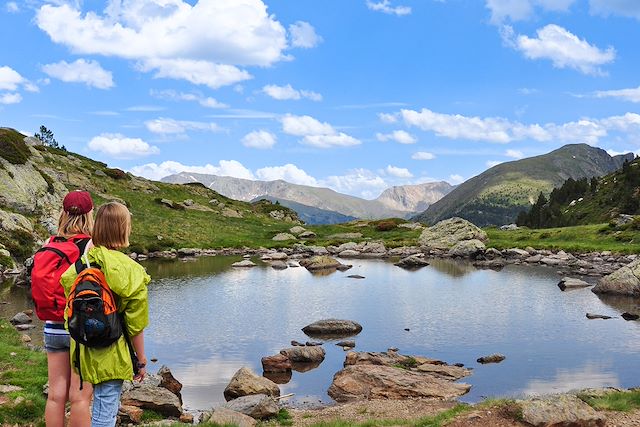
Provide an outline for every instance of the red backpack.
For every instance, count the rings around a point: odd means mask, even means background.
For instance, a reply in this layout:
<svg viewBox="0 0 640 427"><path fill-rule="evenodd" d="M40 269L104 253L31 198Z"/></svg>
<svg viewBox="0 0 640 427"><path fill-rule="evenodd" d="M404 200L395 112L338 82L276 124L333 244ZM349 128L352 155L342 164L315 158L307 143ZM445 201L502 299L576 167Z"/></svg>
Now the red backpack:
<svg viewBox="0 0 640 427"><path fill-rule="evenodd" d="M67 239L60 236L52 236L46 244L35 253L31 273L31 290L37 316L44 321L64 321L64 313L66 302L64 291L60 282L61 275L72 265L76 262L84 251L91 238L86 235L79 234Z"/></svg>

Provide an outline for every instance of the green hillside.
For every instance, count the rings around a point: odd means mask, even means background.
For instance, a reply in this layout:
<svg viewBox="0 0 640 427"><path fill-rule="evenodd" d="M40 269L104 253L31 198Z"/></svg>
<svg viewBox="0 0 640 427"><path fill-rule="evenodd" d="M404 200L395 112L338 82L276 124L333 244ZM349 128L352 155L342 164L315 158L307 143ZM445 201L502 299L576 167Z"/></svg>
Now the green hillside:
<svg viewBox="0 0 640 427"><path fill-rule="evenodd" d="M497 225L514 222L519 212L527 209L537 200L539 193L549 194L553 188L559 186L568 178L578 179L604 175L622 167L625 156L610 157L604 150L584 144L570 144L562 147L547 154L511 162L503 163L489 169L481 174L466 181L414 219L431 224L441 220L455 216L464 218L480 226Z"/></svg>
<svg viewBox="0 0 640 427"><path fill-rule="evenodd" d="M21 260L31 255L38 240L48 237L56 220L64 196L68 190L80 188L90 191L96 204L114 200L124 202L133 214L133 227L130 250L141 252L174 247L196 247L200 248L276 246L282 244L271 240L275 234L288 230L298 221L295 212L285 207L265 201L253 204L229 199L199 184L183 185L155 182L140 178L77 154L41 145L28 146L23 142L24 136L12 129L0 128L0 249L9 251L12 257ZM7 264L7 255L0 252L0 263ZM270 211L281 211L272 216Z"/></svg>

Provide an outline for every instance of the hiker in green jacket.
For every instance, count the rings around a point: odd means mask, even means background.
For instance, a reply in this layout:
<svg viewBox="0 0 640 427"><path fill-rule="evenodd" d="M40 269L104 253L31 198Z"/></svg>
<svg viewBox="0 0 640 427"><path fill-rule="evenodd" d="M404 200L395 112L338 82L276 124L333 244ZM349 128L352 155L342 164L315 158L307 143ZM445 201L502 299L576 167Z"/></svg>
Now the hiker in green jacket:
<svg viewBox="0 0 640 427"><path fill-rule="evenodd" d="M113 427L116 422L123 380L135 379L141 381L146 373L145 367L147 361L144 348L144 329L148 324L147 285L151 279L143 267L118 250L128 246L131 227L131 218L128 209L120 203L112 202L100 206L97 212L92 237L94 245L83 258L85 262L98 266L114 296L118 313L122 316L124 333L112 344L106 347L92 347L71 341L71 360L74 370L78 372L78 367L73 365L79 364L79 374L83 380L94 385L94 398L92 410L92 427ZM68 300L78 276L76 266L72 265L60 278ZM132 355L130 350L134 350L137 361L138 374L134 376ZM69 321L69 305L65 317ZM131 349L126 341L130 336Z"/></svg>

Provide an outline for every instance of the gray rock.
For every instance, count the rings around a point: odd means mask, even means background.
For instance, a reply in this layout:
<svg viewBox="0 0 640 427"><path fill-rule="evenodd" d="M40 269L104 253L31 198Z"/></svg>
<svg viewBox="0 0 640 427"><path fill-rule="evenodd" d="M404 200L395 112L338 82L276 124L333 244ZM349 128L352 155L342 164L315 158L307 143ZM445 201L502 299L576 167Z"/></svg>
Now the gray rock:
<svg viewBox="0 0 640 427"><path fill-rule="evenodd" d="M350 250L357 251L359 246L357 243L353 242L349 242L339 245L335 250L335 252L338 253L348 250Z"/></svg>
<svg viewBox="0 0 640 427"><path fill-rule="evenodd" d="M606 425L606 417L602 414L597 412L587 404L575 396L566 394L541 398L536 398L517 402L522 410L522 417L524 421L536 427L547 427L551 426L564 427L601 427Z"/></svg>
<svg viewBox="0 0 640 427"><path fill-rule="evenodd" d="M258 394L264 394L275 397L280 396L280 390L277 384L263 377L259 376L252 372L249 368L243 367L236 372L227 386L224 391L224 396L227 401L244 396Z"/></svg>
<svg viewBox="0 0 640 427"><path fill-rule="evenodd" d="M263 419L272 417L278 414L279 410L279 407L276 401L271 397L263 394L244 396L230 401L223 405L224 408L241 413L256 419Z"/></svg>
<svg viewBox="0 0 640 427"><path fill-rule="evenodd" d="M489 258L490 259L494 258L498 258L502 257L502 252L496 249L496 248L490 247L492 248L487 248L485 251L485 257Z"/></svg>
<svg viewBox="0 0 640 427"><path fill-rule="evenodd" d="M311 271L320 270L331 269L335 269L341 265L341 263L335 259L329 256L315 256L298 261L301 266L306 268Z"/></svg>
<svg viewBox="0 0 640 427"><path fill-rule="evenodd" d="M289 232L293 234L298 235L307 231L304 227L300 226L295 226L291 228L290 227Z"/></svg>
<svg viewBox="0 0 640 427"><path fill-rule="evenodd" d="M226 426L249 427L253 427L258 423L255 419L244 414L222 407L218 407L205 421L213 425Z"/></svg>
<svg viewBox="0 0 640 427"><path fill-rule="evenodd" d="M417 223L413 222L415 223L406 223L398 224L398 227L402 228L406 228L412 230L416 230L423 229L424 227L421 223Z"/></svg>
<svg viewBox="0 0 640 427"><path fill-rule="evenodd" d="M32 324L18 324L20 325L15 325L16 330L21 331L25 331L36 328L36 326Z"/></svg>
<svg viewBox="0 0 640 427"><path fill-rule="evenodd" d="M179 249L178 249L177 253L179 257L192 257L196 256L200 254L201 250L196 248L181 248Z"/></svg>
<svg viewBox="0 0 640 427"><path fill-rule="evenodd" d="M288 268L288 264L282 261L274 261L271 263L271 267L274 269L279 270L283 270Z"/></svg>
<svg viewBox="0 0 640 427"><path fill-rule="evenodd" d="M507 231L516 230L520 228L515 224L507 224L509 225L504 225L500 226L500 230Z"/></svg>
<svg viewBox="0 0 640 427"><path fill-rule="evenodd" d="M534 255L529 257L524 260L527 263L538 263L542 260L543 256L539 254L538 255Z"/></svg>
<svg viewBox="0 0 640 427"><path fill-rule="evenodd" d="M612 319L612 317L607 315L603 315L591 313L586 313L586 317L589 319L602 319L606 320L608 319Z"/></svg>
<svg viewBox="0 0 640 427"><path fill-rule="evenodd" d="M250 260L246 259L245 260L239 261L232 264L232 267L238 267L242 268L251 267L255 267L256 265L255 263Z"/></svg>
<svg viewBox="0 0 640 427"><path fill-rule="evenodd" d="M498 363L502 362L506 358L503 354L496 353L491 355L481 357L477 359L477 362L482 364L493 363Z"/></svg>
<svg viewBox="0 0 640 427"><path fill-rule="evenodd" d="M179 417L182 412L182 408L179 398L173 393L167 389L155 386L142 385L144 386L135 387L123 393L121 399L122 405L134 406L145 409L149 409L170 417Z"/></svg>
<svg viewBox="0 0 640 427"><path fill-rule="evenodd" d="M449 254L456 257L473 258L480 254L484 252L486 248L484 243L482 241L475 239L459 241L456 245L449 250Z"/></svg>
<svg viewBox="0 0 640 427"><path fill-rule="evenodd" d="M281 350L280 353L288 358L291 362L298 363L319 363L323 361L325 357L325 350L320 346L296 346Z"/></svg>
<svg viewBox="0 0 640 427"><path fill-rule="evenodd" d="M439 222L433 226L428 228L423 231L419 239L420 246L430 250L447 250L455 246L458 242L466 240L478 240L482 242L487 241L487 236L485 232L464 219L455 217Z"/></svg>
<svg viewBox="0 0 640 427"><path fill-rule="evenodd" d="M330 235L326 239L342 240L359 239L363 237L362 233L356 233L341 233Z"/></svg>
<svg viewBox="0 0 640 427"><path fill-rule="evenodd" d="M288 233L279 233L271 239L274 241L281 241L296 240L298 239L294 236Z"/></svg>
<svg viewBox="0 0 640 427"><path fill-rule="evenodd" d="M345 250L340 252L339 252L338 256L341 258L357 258L361 256L361 254L359 251L355 250Z"/></svg>
<svg viewBox="0 0 640 427"><path fill-rule="evenodd" d="M355 275L351 275L347 276L347 278L360 279L364 279L365 277L360 275L354 274Z"/></svg>
<svg viewBox="0 0 640 427"><path fill-rule="evenodd" d="M94 171L94 175L100 177L107 177L107 174L102 171L103 170L97 169Z"/></svg>
<svg viewBox="0 0 640 427"><path fill-rule="evenodd" d="M567 289L572 289L589 287L592 286L588 283L582 280L574 278L566 277L565 277L558 283L558 287L563 291Z"/></svg>
<svg viewBox="0 0 640 427"><path fill-rule="evenodd" d="M32 318L23 312L19 312L10 319L10 323L14 325L22 325L27 324L32 322Z"/></svg>
<svg viewBox="0 0 640 427"><path fill-rule="evenodd" d="M261 361L263 368L264 373L272 373L291 372L292 368L291 360L287 356L283 354L278 354L273 356L267 356L262 358Z"/></svg>
<svg viewBox="0 0 640 427"><path fill-rule="evenodd" d="M171 200L162 198L160 201L161 204L172 209L175 207L175 203Z"/></svg>
<svg viewBox="0 0 640 427"><path fill-rule="evenodd" d="M362 326L355 321L335 319L326 319L317 321L302 328L302 331L309 336L342 336L346 337L356 335L362 331Z"/></svg>
<svg viewBox="0 0 640 427"><path fill-rule="evenodd" d="M503 255L510 257L521 257L519 258L531 256L529 255L531 254L527 251L519 248L511 248L503 251Z"/></svg>
<svg viewBox="0 0 640 427"><path fill-rule="evenodd" d="M300 233L298 237L302 239L312 239L317 237L316 233L315 233L312 231L306 231L301 233Z"/></svg>
<svg viewBox="0 0 640 427"><path fill-rule="evenodd" d="M591 291L597 294L609 294L633 296L637 297L640 296L640 259L636 259L627 265L602 278Z"/></svg>
<svg viewBox="0 0 640 427"><path fill-rule="evenodd" d="M411 255L407 257L402 259L394 264L396 266L408 269L415 269L430 265L429 262L423 258L416 255Z"/></svg>
<svg viewBox="0 0 640 427"><path fill-rule="evenodd" d="M337 346L353 348L356 346L355 340L346 340L336 343Z"/></svg>
<svg viewBox="0 0 640 427"><path fill-rule="evenodd" d="M359 246L359 248L360 252L370 254L382 254L386 253L386 249L383 243L381 242L365 242L363 245Z"/></svg>

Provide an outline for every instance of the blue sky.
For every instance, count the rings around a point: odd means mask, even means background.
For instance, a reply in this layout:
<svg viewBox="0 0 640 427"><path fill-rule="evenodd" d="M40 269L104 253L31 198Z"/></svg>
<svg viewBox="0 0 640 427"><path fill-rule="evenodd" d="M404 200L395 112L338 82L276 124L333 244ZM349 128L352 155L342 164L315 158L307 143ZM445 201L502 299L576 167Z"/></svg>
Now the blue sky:
<svg viewBox="0 0 640 427"><path fill-rule="evenodd" d="M615 153L640 152L640 49L640 2L633 0L230 0L118 0L102 1L27 0L0 2L0 124L31 134L44 123L68 149L153 179L183 170L268 180L281 178L296 183L326 187L371 199L389 186L443 180L457 184L500 162L546 153L567 143L585 142Z"/></svg>

